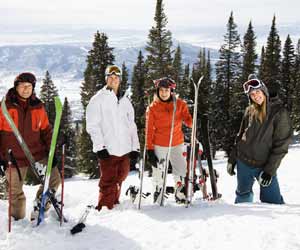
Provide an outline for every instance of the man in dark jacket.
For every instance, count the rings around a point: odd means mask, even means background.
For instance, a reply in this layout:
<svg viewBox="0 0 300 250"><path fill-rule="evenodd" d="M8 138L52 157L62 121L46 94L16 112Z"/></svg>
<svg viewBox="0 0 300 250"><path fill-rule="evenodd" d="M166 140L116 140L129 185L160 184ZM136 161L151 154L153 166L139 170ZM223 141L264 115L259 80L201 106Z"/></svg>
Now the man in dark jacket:
<svg viewBox="0 0 300 250"><path fill-rule="evenodd" d="M244 92L248 95L250 104L246 110L242 121L239 133L237 137L235 146L228 161L227 170L230 175L235 175L234 169L237 164L237 174L238 186L236 192L236 203L245 202L251 202L253 199L253 194L252 187L255 179L257 179L260 185L260 198L262 202L280 204L284 203L280 190L276 173L281 161L288 151L288 147L291 141L292 129L288 113L277 96L269 98L268 90L262 81L251 75L249 80L243 84Z"/></svg>
<svg viewBox="0 0 300 250"><path fill-rule="evenodd" d="M14 81L14 87L9 90L6 96L6 103L8 111L30 150L35 160L41 163L42 166L46 167L48 154L50 147L52 135L52 129L49 123L47 114L43 103L35 96L34 89L36 82L35 76L31 73L26 72L18 75ZM29 166L29 162L19 144L12 130L6 120L0 109L0 165L6 166L2 168L5 172L8 181L9 179L7 168L8 158L8 149L12 150L13 154L16 159L17 165L12 167L11 185L12 193L11 201L12 207L12 215L16 220L25 218L26 208L26 198L23 191L23 185ZM50 189L56 191L61 181L59 172L56 166L52 170L49 186ZM34 210L31 215L31 220L36 219L38 212L38 204L44 187L41 184L36 196Z"/></svg>

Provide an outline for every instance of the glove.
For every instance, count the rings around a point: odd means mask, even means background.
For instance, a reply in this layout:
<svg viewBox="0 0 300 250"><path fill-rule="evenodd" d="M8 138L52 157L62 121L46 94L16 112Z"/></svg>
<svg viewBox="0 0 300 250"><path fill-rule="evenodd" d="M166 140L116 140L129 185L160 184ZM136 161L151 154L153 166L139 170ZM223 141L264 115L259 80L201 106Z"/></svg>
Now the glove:
<svg viewBox="0 0 300 250"><path fill-rule="evenodd" d="M110 155L108 151L106 150L108 149L104 149L100 151L97 151L97 156L99 160L103 160L108 159Z"/></svg>
<svg viewBox="0 0 300 250"><path fill-rule="evenodd" d="M132 151L129 153L129 157L132 161L136 161L137 162L140 156L140 152L136 151Z"/></svg>
<svg viewBox="0 0 300 250"><path fill-rule="evenodd" d="M233 164L228 162L227 165L227 173L231 176L232 176L236 174L234 170L235 169L235 165L237 164Z"/></svg>
<svg viewBox="0 0 300 250"><path fill-rule="evenodd" d="M263 171L262 171L259 176L258 180L259 184L263 187L267 187L271 184L272 180L272 176L267 173Z"/></svg>
<svg viewBox="0 0 300 250"><path fill-rule="evenodd" d="M0 176L5 176L5 172L7 168L6 163L6 162L0 159Z"/></svg>
<svg viewBox="0 0 300 250"><path fill-rule="evenodd" d="M53 168L58 166L58 160L56 156L54 154L53 159L52 166Z"/></svg>
<svg viewBox="0 0 300 250"><path fill-rule="evenodd" d="M157 157L154 152L154 150L147 150L147 158L149 162L151 165L156 167L158 161L159 161Z"/></svg>
<svg viewBox="0 0 300 250"><path fill-rule="evenodd" d="M141 154L137 151L132 151L129 153L129 157L131 161L131 166L134 166L135 167L139 159L140 155Z"/></svg>

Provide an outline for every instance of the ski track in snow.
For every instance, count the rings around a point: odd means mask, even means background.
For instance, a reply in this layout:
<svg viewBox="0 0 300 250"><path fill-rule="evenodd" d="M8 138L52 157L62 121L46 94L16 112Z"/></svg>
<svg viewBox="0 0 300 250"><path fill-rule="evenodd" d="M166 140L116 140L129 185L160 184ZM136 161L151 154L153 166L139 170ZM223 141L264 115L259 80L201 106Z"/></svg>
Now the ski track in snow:
<svg viewBox="0 0 300 250"><path fill-rule="evenodd" d="M7 201L0 200L0 250L60 250L64 249L81 250L104 250L169 249L190 249L229 250L241 248L245 250L300 250L300 183L298 179L298 166L300 158L300 145L293 145L284 159L278 173L282 193L287 204L279 205L263 204L259 202L259 188L257 183L254 187L255 203L234 205L236 177L230 177L226 172L226 159L221 155L214 162L214 166L220 173L218 188L222 195L222 199L215 201L203 201L199 192L195 194L192 206L188 208L175 203L173 194L169 196L164 207L152 203L152 196L142 200L142 209L138 210L136 204L132 204L125 192L129 185L138 184L137 172L131 172L124 184L122 189L121 204L109 212L105 207L100 212L93 210L89 215L82 233L71 235L69 230L74 226L87 204L95 205L98 195L98 180L89 180L81 175L65 181L65 203L64 212L69 221L60 227L53 209L50 210L44 223L38 227L33 227L29 220L33 200L38 186L25 186L25 192L27 199L27 217L23 220L12 222L12 233L7 234ZM152 190L151 179L145 175L144 182L144 192ZM172 185L172 179L170 175L167 182Z"/></svg>

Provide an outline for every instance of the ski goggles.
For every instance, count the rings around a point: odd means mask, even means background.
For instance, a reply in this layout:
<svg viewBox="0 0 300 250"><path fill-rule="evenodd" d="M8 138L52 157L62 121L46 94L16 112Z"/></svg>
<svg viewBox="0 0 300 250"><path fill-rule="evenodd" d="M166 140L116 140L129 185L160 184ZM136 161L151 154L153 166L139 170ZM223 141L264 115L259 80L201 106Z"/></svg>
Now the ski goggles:
<svg viewBox="0 0 300 250"><path fill-rule="evenodd" d="M165 88L175 89L176 88L176 84L174 80L170 78L166 77L162 78L159 79L155 80L154 79L154 84L156 88L164 87Z"/></svg>
<svg viewBox="0 0 300 250"><path fill-rule="evenodd" d="M112 66L108 66L105 71L105 75L108 76L112 75L113 74L118 75L116 76L120 76L122 75L122 71L119 67L115 65L110 65Z"/></svg>
<svg viewBox="0 0 300 250"><path fill-rule="evenodd" d="M258 89L262 87L263 85L263 84L260 80L256 79L252 79L247 81L243 84L244 93L247 94L249 94L252 88L253 89Z"/></svg>

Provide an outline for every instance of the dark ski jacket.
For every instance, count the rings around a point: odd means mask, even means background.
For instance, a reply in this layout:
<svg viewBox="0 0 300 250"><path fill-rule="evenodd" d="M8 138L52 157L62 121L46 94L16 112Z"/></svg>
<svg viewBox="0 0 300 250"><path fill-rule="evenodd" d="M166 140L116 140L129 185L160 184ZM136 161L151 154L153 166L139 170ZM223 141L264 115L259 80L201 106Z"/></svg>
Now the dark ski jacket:
<svg viewBox="0 0 300 250"><path fill-rule="evenodd" d="M288 147L291 141L292 131L291 123L288 112L278 97L273 97L267 105L267 115L265 121L261 123L253 118L252 122L249 116L249 109L246 109L234 147L229 158L229 162L232 164L236 164L237 159L252 167L260 167L267 173L274 176L283 158L288 153Z"/></svg>
<svg viewBox="0 0 300 250"><path fill-rule="evenodd" d="M50 147L52 135L52 128L49 122L47 114L43 103L33 94L27 101L27 106L21 105L14 88L11 88L6 95L6 103L8 111L12 118L15 124L36 161L39 161L47 157ZM17 161L18 167L25 167L30 165L13 132L0 109L0 158L8 162L8 149L12 150L13 154Z"/></svg>

